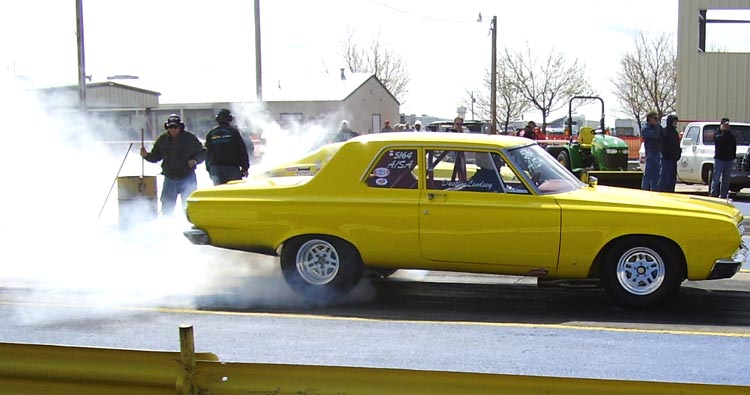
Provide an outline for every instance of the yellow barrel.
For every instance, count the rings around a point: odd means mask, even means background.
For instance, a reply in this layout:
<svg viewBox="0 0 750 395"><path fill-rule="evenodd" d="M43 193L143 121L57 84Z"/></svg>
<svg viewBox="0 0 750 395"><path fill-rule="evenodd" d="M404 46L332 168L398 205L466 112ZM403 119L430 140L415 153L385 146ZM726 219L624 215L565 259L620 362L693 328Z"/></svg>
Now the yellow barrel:
<svg viewBox="0 0 750 395"><path fill-rule="evenodd" d="M158 213L157 196L157 176L124 176L117 179L118 189L118 197L119 223L121 227L127 227L142 221L151 220L156 218Z"/></svg>

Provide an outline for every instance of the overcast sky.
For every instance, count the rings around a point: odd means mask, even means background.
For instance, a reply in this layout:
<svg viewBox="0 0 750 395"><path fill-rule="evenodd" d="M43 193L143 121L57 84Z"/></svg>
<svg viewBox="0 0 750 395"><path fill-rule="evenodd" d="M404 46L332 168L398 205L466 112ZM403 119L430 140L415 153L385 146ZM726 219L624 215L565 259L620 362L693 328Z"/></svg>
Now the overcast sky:
<svg viewBox="0 0 750 395"><path fill-rule="evenodd" d="M479 87L492 57L489 25L492 14L498 17L498 50L522 48L526 42L542 56L551 48L583 63L593 87L605 99L608 115L618 115L610 81L617 69L620 55L631 48L635 31L671 33L676 40L678 0L640 0L618 1L575 0L566 1L546 0L507 1L491 0L436 1L418 0L261 0L261 13L264 89L271 89L283 76L329 72L338 74L343 65L341 49L348 30L354 28L355 38L365 44L375 37L406 59L411 80L401 113L453 117L468 90ZM96 83L116 74L138 75L139 81L119 81L161 92L161 102L250 101L255 96L255 74L253 0L180 1L176 0L83 0L86 50L86 70ZM75 0L29 0L1 2L0 27L3 38L0 50L0 68L23 77L38 85L76 84L77 72ZM584 110L591 119L598 118L598 108ZM485 21L476 22L480 11Z"/></svg>

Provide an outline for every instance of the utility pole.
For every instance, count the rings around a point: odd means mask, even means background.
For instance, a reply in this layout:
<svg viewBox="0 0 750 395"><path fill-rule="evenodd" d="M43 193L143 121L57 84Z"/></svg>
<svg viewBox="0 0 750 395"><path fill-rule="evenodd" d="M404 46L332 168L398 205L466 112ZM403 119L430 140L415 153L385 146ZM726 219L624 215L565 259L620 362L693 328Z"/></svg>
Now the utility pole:
<svg viewBox="0 0 750 395"><path fill-rule="evenodd" d="M259 0L254 0L254 10L255 32L255 44L256 66L256 101L261 103L262 99L262 74L261 51L261 39L260 16L260 9Z"/></svg>
<svg viewBox="0 0 750 395"><path fill-rule="evenodd" d="M76 13L77 35L78 61L78 75L79 97L79 107L83 114L86 110L86 80L85 65L84 42L84 28L83 19L82 0L76 0Z"/></svg>
<svg viewBox="0 0 750 395"><path fill-rule="evenodd" d="M497 61L496 57L497 49L497 17L493 16L491 25L492 45L491 74L491 99L490 97L491 127L490 134L497 134L497 118L496 114L497 110L497 104L496 100L497 92Z"/></svg>

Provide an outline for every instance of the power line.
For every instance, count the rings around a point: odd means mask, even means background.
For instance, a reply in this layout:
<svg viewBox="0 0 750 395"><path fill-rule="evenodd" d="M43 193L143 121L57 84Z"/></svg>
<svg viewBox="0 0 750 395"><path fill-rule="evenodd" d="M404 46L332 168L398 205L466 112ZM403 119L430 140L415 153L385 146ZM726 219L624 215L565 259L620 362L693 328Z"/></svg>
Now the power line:
<svg viewBox="0 0 750 395"><path fill-rule="evenodd" d="M453 23L467 23L475 24L477 20L468 20L448 19L429 16L425 15L417 14L413 12L402 9L389 5L377 0L369 0L370 2L380 6L402 14L414 17L431 21Z"/></svg>

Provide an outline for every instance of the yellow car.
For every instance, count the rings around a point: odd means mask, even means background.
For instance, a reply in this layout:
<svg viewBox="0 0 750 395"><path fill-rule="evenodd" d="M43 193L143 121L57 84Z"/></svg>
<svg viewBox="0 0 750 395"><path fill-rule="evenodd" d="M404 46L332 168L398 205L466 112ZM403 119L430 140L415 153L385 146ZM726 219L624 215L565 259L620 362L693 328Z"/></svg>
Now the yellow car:
<svg viewBox="0 0 750 395"><path fill-rule="evenodd" d="M657 304L675 293L683 280L703 280L732 277L739 269L749 251L742 241L742 213L725 200L600 186L594 180L584 185L532 140L517 137L450 133L390 133L366 135L326 148L331 155L314 175L255 178L244 182L197 190L188 198L187 215L194 228L184 233L193 243L279 256L282 272L292 289L315 302L331 303L355 287L365 268L386 272L399 269L418 269L535 276L543 280L581 280L600 283L616 303L635 307Z"/></svg>

